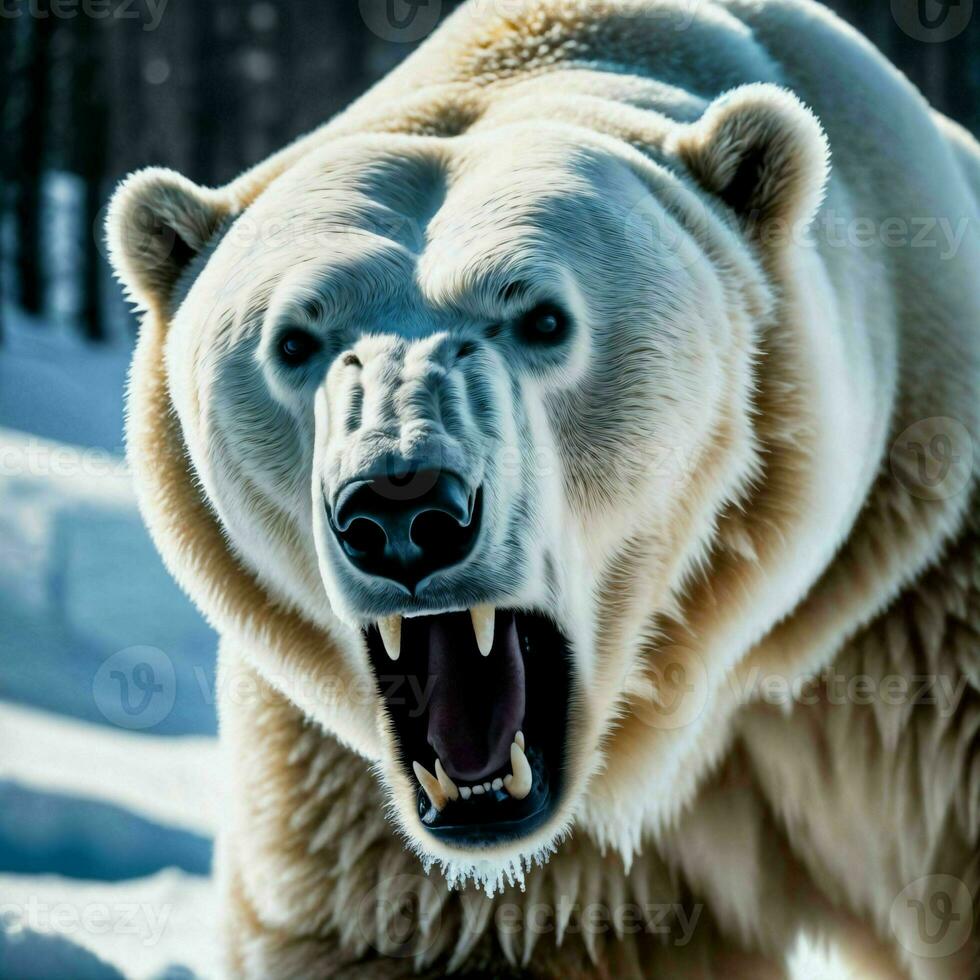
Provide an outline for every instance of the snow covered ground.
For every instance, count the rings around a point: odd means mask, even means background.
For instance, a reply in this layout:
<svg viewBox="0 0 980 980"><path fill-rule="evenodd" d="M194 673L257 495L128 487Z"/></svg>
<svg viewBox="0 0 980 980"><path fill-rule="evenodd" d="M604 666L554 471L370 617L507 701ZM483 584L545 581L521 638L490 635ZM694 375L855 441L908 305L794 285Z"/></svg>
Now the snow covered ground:
<svg viewBox="0 0 980 980"><path fill-rule="evenodd" d="M141 523L122 456L122 395L129 352L125 347L87 348L52 325L7 318L0 357L0 980L78 980L125 977L140 980L207 978L218 975L209 877L213 832L220 803L213 695L215 637L164 570Z"/></svg>

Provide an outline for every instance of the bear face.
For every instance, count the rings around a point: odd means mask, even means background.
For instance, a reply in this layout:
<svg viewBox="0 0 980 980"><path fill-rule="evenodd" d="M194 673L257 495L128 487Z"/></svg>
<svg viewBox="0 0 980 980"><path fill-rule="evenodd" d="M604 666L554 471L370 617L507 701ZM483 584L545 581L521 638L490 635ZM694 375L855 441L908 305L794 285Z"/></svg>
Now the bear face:
<svg viewBox="0 0 980 980"><path fill-rule="evenodd" d="M589 790L636 682L640 648L704 554L715 520L744 493L759 467L751 420L754 338L769 303L763 273L739 240L761 218L807 219L827 173L818 125L796 101L772 91L723 100L695 126L674 126L648 153L577 126L512 124L447 139L393 135L341 138L310 154L266 186L249 206L159 170L140 175L121 190L109 221L114 261L136 300L164 316L167 387L196 480L235 554L274 598L323 630L339 652L344 685L368 691L352 725L309 691L319 667L275 674L283 692L378 767L400 827L414 848L458 871L492 878L544 852L579 819L602 820L602 802ZM138 215L147 213L164 238L132 235Z"/></svg>

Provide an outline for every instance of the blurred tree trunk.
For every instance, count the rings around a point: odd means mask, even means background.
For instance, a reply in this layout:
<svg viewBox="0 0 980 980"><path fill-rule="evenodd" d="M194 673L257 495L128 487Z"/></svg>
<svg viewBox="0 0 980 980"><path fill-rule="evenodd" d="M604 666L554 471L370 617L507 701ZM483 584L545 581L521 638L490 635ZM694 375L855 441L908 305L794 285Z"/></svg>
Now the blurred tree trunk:
<svg viewBox="0 0 980 980"><path fill-rule="evenodd" d="M4 147L4 153L0 159L0 343L4 335L4 318L7 289L6 244L6 224L9 190L13 176L13 162L18 153L17 142L20 126L15 120L11 100L15 98L16 81L14 75L14 67L18 33L16 25L11 25L7 30L0 32L0 101L0 146Z"/></svg>
<svg viewBox="0 0 980 980"><path fill-rule="evenodd" d="M140 62L145 33L131 30L127 21L120 19L109 19L107 62L104 67L109 101L110 129L108 140L109 172L113 178L119 178L142 164L146 137L145 104L148 100Z"/></svg>
<svg viewBox="0 0 980 980"><path fill-rule="evenodd" d="M102 233L100 215L103 204L102 188L106 170L107 144L109 134L107 98L104 67L106 50L104 22L88 17L82 17L77 31L71 93L72 115L72 149L70 166L84 181L84 189L78 232L79 264L79 315L83 334L90 340L103 340L105 335L104 311L102 300L103 262L101 249Z"/></svg>
<svg viewBox="0 0 980 980"><path fill-rule="evenodd" d="M259 0L248 5L245 15L246 41L237 59L244 98L241 122L244 130L243 149L244 153L243 164L249 166L264 159L277 149L278 124L284 113L284 98L288 98L288 90L283 85L282 19L277 8L266 0Z"/></svg>
<svg viewBox="0 0 980 980"><path fill-rule="evenodd" d="M195 164L191 175L197 182L212 184L228 182L243 168L242 151L242 85L236 71L236 57L240 57L244 30L242 21L247 6L234 0L212 0L206 4L197 6L201 12L197 25L197 48L191 53L196 74L194 134Z"/></svg>
<svg viewBox="0 0 980 980"><path fill-rule="evenodd" d="M4 30L15 31L13 66L14 81L5 106L5 116L10 116L16 150L11 155L11 187L13 195L14 241L14 291L20 305L29 313L40 314L44 306L44 277L42 188L46 157L50 47L53 25L52 17L19 17L8 23Z"/></svg>

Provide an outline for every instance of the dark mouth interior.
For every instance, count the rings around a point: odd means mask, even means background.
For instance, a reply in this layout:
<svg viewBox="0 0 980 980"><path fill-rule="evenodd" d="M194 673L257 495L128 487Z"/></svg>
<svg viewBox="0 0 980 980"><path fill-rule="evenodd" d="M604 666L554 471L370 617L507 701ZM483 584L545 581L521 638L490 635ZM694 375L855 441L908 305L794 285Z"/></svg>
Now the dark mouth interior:
<svg viewBox="0 0 980 980"><path fill-rule="evenodd" d="M380 691L393 726L403 767L418 791L418 814L423 825L433 834L469 846L481 846L523 836L544 822L554 810L561 793L572 677L567 644L560 630L545 615L500 609L495 611L493 647L486 657L480 653L469 611L402 619L400 657L391 661L377 627L366 630L368 648ZM460 790L457 798L440 799L438 808L417 779L414 762L435 775L437 759L450 785ZM519 740L530 769L530 791L516 799L508 789L513 783L512 745Z"/></svg>

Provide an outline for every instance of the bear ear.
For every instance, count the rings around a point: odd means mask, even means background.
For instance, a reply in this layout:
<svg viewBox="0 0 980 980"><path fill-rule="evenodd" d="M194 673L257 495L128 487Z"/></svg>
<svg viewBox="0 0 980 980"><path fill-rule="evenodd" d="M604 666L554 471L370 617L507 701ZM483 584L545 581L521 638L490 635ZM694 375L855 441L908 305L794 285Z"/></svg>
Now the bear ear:
<svg viewBox="0 0 980 980"><path fill-rule="evenodd" d="M148 168L131 174L117 189L109 205L106 221L106 232L111 266L132 299L144 310L154 306L166 308L181 273L209 242L223 221L232 211L230 200L221 192L199 186L174 171L161 168Z"/></svg>
<svg viewBox="0 0 980 980"><path fill-rule="evenodd" d="M818 119L793 93L774 85L761 83L739 87L713 101L700 120L686 127L676 140L676 152L700 184L734 210L751 229L757 231L768 222L809 223L821 205L829 175L830 155L828 142Z"/></svg>

